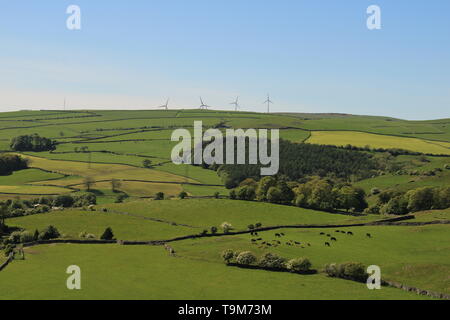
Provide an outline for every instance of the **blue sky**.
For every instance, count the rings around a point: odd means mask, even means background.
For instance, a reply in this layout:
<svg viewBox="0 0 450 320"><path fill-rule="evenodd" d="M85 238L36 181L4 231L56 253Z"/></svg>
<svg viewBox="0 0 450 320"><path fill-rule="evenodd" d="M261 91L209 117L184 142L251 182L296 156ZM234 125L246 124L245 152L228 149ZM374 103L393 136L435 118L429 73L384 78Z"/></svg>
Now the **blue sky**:
<svg viewBox="0 0 450 320"><path fill-rule="evenodd" d="M202 95L206 103L218 109L231 109L230 102L238 95L244 110L263 111L266 93L270 92L274 102L273 111L300 112L333 112L390 116L408 119L450 118L450 2L446 0L385 1L345 0L269 0L173 0L169 1L135 0L131 1L81 0L62 1L46 0L0 1L0 110L58 108L66 96L70 108L150 108L163 104L168 96L176 108L198 107L198 96ZM69 31L66 27L66 8L72 4L79 5L82 13L82 31ZM371 31L366 28L366 8L374 3L382 9L382 30Z"/></svg>

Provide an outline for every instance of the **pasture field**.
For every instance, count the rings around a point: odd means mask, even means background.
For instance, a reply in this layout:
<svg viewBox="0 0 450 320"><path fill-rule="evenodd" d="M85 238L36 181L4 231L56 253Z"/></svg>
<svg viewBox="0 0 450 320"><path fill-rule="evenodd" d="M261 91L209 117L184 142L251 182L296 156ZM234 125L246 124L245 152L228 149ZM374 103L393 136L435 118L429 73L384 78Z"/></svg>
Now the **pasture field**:
<svg viewBox="0 0 450 320"><path fill-rule="evenodd" d="M415 138L408 138L373 134L361 132L343 131L314 131L306 143L344 146L349 144L354 146L361 147L369 146L372 148L380 148L391 149L400 148L417 152L441 155L450 155L450 143L429 141Z"/></svg>
<svg viewBox="0 0 450 320"><path fill-rule="evenodd" d="M150 200L133 201L120 204L110 204L103 206L109 209L120 212L131 212L140 216L173 221L179 224L184 224L208 229L213 226L219 227L224 222L231 223L235 229L240 231L247 230L247 225L260 223L264 226L271 226L301 224L337 224L358 223L379 220L381 216L375 215L371 215L356 217L345 215L329 213L294 207L255 202L219 199L186 199L184 200L156 201Z"/></svg>
<svg viewBox="0 0 450 320"><path fill-rule="evenodd" d="M65 211L15 218L8 220L9 225L33 231L36 229L41 230L50 225L54 225L66 238L73 239L78 239L81 232L93 233L98 239L107 227L112 227L117 239L135 241L156 240L160 240L198 233L202 230L190 227L172 225L171 221L163 222L157 222L149 219L145 219L137 215L133 216L116 213L108 213L73 210L65 210Z"/></svg>
<svg viewBox="0 0 450 320"><path fill-rule="evenodd" d="M328 277L321 271L325 263L352 261L380 265L384 279L441 293L450 293L450 224L350 227L343 230L353 232L353 236L336 232L325 225L367 223L387 218L379 215L344 215L266 203L223 199L230 194L215 171L189 165L174 165L170 159L172 149L177 142L170 142L172 131L182 127L192 132L193 121L201 121L207 128L280 128L280 138L297 143L310 143L339 146L349 144L360 147L385 148L398 148L437 155L450 155L450 119L430 121L407 121L394 118L329 114L274 114L205 110L111 110L104 111L27 111L0 113L0 150L10 153L10 139L19 135L35 133L57 141L56 150L49 152L13 152L29 159L31 168L0 177L0 200L38 198L42 195L73 193L85 189L86 177L95 180L91 191L97 195L96 211L70 209L7 219L7 225L20 230L41 230L51 225L57 228L65 239L78 239L81 232L92 233L98 238L107 227L111 227L117 239L136 241L165 240L188 235L198 235L202 232L229 222L235 231L246 231L250 224L262 223L263 227L274 226L315 225L315 228L289 228L260 232L261 241L281 240L274 235L282 231L285 235L280 246L254 245L250 234L224 235L172 242L177 255L171 258L162 246L81 245L42 245L26 248L26 259L13 261L0 275L0 299L313 299L431 299L412 293L387 287L370 292L364 284ZM450 170L444 169L450 162L449 157L401 155L389 158L389 164L400 168L354 183L369 193L372 188L406 190L423 186L450 186ZM258 255L268 252L276 253L287 258L308 257L320 273L308 276L237 268L225 266L219 254L226 249L249 250ZM79 265L83 273L83 291L66 290L66 267L74 264ZM417 212L415 222L450 221L449 210ZM119 193L112 191L112 179L121 181L117 190L130 196L122 203L114 203ZM328 248L324 245L328 238L320 232L329 233L337 238ZM159 202L150 198L162 191L168 199ZM181 200L177 198L182 190L192 198ZM390 155L372 152L373 157L382 159ZM143 160L151 160L152 168L144 168ZM294 246L285 244L290 240L302 243ZM222 198L213 200L216 191ZM372 195L368 200L372 204L376 199ZM4 257L0 251L0 264Z"/></svg>
<svg viewBox="0 0 450 320"><path fill-rule="evenodd" d="M17 260L0 274L0 282L2 286L0 293L0 299L189 299L202 299L207 300L226 299L230 300L241 299L370 299L430 299L397 289L387 288L370 291L362 284L350 281L329 278L321 274L315 275L303 276L286 273L276 273L227 267L221 262L217 262L218 253L214 249L208 259L186 256L170 257L162 247L142 246L127 247L116 245L49 245L26 249L26 261ZM79 265L82 270L82 290L69 291L66 287L67 273L65 273L67 265Z"/></svg>

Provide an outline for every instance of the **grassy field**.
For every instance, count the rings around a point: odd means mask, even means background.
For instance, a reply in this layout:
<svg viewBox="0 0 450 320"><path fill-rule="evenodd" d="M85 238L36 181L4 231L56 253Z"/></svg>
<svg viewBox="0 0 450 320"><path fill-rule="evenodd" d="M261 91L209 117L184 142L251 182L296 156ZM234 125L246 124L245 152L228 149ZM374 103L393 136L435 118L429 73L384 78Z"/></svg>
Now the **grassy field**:
<svg viewBox="0 0 450 320"><path fill-rule="evenodd" d="M429 141L421 139L400 137L373 134L361 132L343 131L313 131L311 137L307 141L308 143L329 145L344 146L349 144L354 146L361 147L369 146L372 148L383 148L387 149L392 148L400 148L412 151L430 154L441 154L450 155L450 143L442 142Z"/></svg>
<svg viewBox="0 0 450 320"><path fill-rule="evenodd" d="M113 204L105 205L106 208L117 211L124 212L132 212L141 216L167 220L208 229L212 226L218 227L224 222L228 222L232 224L236 230L247 230L247 226L251 224L261 223L265 226L271 226L301 224L335 224L356 223L364 221L372 221L381 218L376 215L357 217L337 214L333 214L289 206L285 206L255 202L218 199L189 199L187 200L180 200L160 201L146 200L129 202L121 204Z"/></svg>
<svg viewBox="0 0 450 320"><path fill-rule="evenodd" d="M127 247L115 245L88 246L76 245L53 245L26 249L26 261L16 261L0 274L0 282L2 286L0 293L0 299L177 299L319 299L428 299L398 289L384 288L380 290L370 291L362 284L350 281L328 278L323 275L302 276L294 274L247 270L227 267L216 259L217 252L212 253L213 257L207 259L192 257L170 257L162 247L143 246L139 247ZM81 269L82 290L69 291L66 287L66 281L68 276L65 272L69 265L78 265Z"/></svg>
<svg viewBox="0 0 450 320"><path fill-rule="evenodd" d="M304 224L324 225L368 222L385 218L378 215L352 216L263 203L217 199L175 199L181 191L185 191L191 196L212 196L217 192L224 197L229 194L217 172L196 166L175 165L170 161L171 151L176 143L169 140L175 128L186 128L191 131L194 121L202 120L205 127L234 128L279 128L281 138L295 142L380 148L400 148L424 153L450 155L450 119L427 121L411 121L382 117L329 114L267 114L205 110L165 110L118 111L27 111L0 113L0 150L8 151L11 138L24 134L39 134L59 142L54 152L29 152L21 155L30 160L30 168L0 178L0 200L37 198L41 195L68 193L86 189L83 183L87 176L97 181L92 187L97 196L97 211L67 210L8 219L8 226L34 231L52 225L56 226L65 239L77 239L82 231L99 237L106 227L112 227L117 240L161 240L199 233L226 222L231 223L236 231L246 230L249 224L261 223L265 226ZM270 251L288 258L309 257L319 272L325 263L352 261L380 265L383 278L424 289L450 294L449 276L450 272L450 224L422 226L378 226L345 228L355 236L339 234L333 229L286 229L259 233L265 241L275 240L275 232L285 232L285 239L301 242L299 246L282 245L268 249L252 244L249 234L188 240L172 243L178 255L171 258L162 247L105 245L44 245L26 249L26 261L16 260L0 273L0 299L308 299L429 299L403 290L388 288L370 292L364 284L326 277L323 273L307 276L226 267L220 259L221 251L229 248L241 251L250 250L259 255ZM448 157L403 156L391 157L390 164L398 164L404 172L392 171L354 183L368 192L373 188L407 190L423 186L449 186L450 171L442 169L450 162ZM68 291L65 286L67 265L78 264L82 270L82 291ZM446 221L450 219L448 210L418 212L415 222ZM123 203L114 203L118 194L111 190L111 179L121 180L119 190L131 196ZM338 240L329 248L324 245L326 238L319 232L332 233ZM174 199L159 201L138 198L154 196L159 191ZM152 169L143 168L145 159L152 161ZM440 168L433 177L424 173ZM81 147L87 147L89 152L80 152ZM409 175L408 171L418 171L417 175ZM375 201L375 197L369 197L369 203ZM384 155L372 153L375 157Z"/></svg>

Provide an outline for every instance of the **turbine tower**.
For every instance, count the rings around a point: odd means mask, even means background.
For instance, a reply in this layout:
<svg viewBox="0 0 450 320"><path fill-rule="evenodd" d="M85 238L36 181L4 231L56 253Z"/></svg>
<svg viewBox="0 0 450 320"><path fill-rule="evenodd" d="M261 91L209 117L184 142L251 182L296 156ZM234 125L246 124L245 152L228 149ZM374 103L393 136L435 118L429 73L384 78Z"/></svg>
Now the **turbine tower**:
<svg viewBox="0 0 450 320"><path fill-rule="evenodd" d="M238 100L239 100L239 97L237 97L235 101L229 104L236 106L235 107L235 111L238 111L239 107L240 108Z"/></svg>
<svg viewBox="0 0 450 320"><path fill-rule="evenodd" d="M163 105L157 108L164 108L165 110L169 110L168 107L168 103L169 105L170 98L168 98L165 105Z"/></svg>
<svg viewBox="0 0 450 320"><path fill-rule="evenodd" d="M205 104L203 101L202 97L200 97L200 103L201 101L200 109L203 110L208 110L206 109L211 108L210 106Z"/></svg>
<svg viewBox="0 0 450 320"><path fill-rule="evenodd" d="M263 103L266 104L267 102L267 113L270 113L270 104L274 104L273 103L270 99L270 95L268 93L267 98L267 100Z"/></svg>

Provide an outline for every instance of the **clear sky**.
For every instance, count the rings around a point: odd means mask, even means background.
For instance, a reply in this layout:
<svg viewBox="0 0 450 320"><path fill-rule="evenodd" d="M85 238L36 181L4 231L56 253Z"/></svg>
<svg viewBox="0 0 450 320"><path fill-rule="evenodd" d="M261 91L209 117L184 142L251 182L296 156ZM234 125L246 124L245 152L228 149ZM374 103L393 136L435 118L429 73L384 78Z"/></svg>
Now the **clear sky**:
<svg viewBox="0 0 450 320"><path fill-rule="evenodd" d="M332 112L391 116L406 119L421 119L450 118L450 1L446 0L275 0L109 0L16 0L12 1L0 0L0 110L60 108L66 96L69 108L152 108L162 104L170 96L173 107L182 108L198 107L200 94L206 103L218 109L233 109L229 104L238 95L244 110L265 111L263 103L269 91L274 102L273 111L300 112ZM366 8L374 3L382 9L382 30L369 31L366 26ZM82 26L80 32L66 29L66 9L71 4L80 5Z"/></svg>

